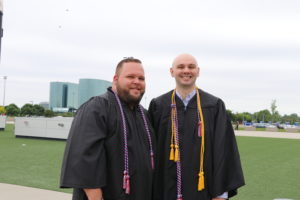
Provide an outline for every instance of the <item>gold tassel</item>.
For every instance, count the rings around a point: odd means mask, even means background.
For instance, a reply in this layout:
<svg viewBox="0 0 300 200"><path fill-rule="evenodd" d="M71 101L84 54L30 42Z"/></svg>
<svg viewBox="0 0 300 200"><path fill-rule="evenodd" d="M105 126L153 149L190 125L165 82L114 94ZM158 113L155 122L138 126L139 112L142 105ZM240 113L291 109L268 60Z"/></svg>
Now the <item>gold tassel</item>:
<svg viewBox="0 0 300 200"><path fill-rule="evenodd" d="M174 144L171 144L170 147L171 147L170 150L170 158L168 159L173 160L174 160Z"/></svg>
<svg viewBox="0 0 300 200"><path fill-rule="evenodd" d="M205 188L204 183L204 172L199 172L198 177L199 175L198 184L198 191L201 191Z"/></svg>
<svg viewBox="0 0 300 200"><path fill-rule="evenodd" d="M178 145L175 145L175 155L174 160L175 162L179 161L179 152Z"/></svg>

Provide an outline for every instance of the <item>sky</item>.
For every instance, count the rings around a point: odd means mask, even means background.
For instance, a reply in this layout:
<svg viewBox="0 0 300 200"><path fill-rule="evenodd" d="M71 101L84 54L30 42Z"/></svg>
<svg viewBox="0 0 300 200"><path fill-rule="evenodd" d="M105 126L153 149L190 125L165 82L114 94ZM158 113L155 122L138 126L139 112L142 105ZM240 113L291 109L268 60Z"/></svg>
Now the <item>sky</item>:
<svg viewBox="0 0 300 200"><path fill-rule="evenodd" d="M3 24L4 34L2 41L0 72L0 104L3 105L4 85L3 76L7 76L5 98L5 105L12 103L22 106L26 103L38 103L49 100L50 81L74 82L78 83L80 78L93 78L111 81L114 74L116 64L124 57L132 56L142 60L146 77L146 92L141 102L146 108L152 99L174 88L175 82L168 72L173 60L178 54L189 53L196 57L200 68L200 75L197 81L198 87L222 99L226 103L226 108L236 112L255 112L270 108L272 100L276 100L277 110L282 114L300 113L300 1L294 0L192 0L179 1L175 0L152 1L134 0L112 0L108 1L92 0L3 0Z"/></svg>

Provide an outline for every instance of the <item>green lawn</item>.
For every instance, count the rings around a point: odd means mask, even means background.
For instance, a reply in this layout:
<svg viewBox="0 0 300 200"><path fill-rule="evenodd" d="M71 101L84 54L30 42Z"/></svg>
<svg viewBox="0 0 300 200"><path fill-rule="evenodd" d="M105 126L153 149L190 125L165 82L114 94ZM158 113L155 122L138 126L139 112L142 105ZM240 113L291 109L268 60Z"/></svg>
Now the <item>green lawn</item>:
<svg viewBox="0 0 300 200"><path fill-rule="evenodd" d="M296 200L300 200L300 140L245 137L239 136L237 139L243 166L244 173L246 181L246 185L239 190L239 194L232 200L272 200L276 198L288 198ZM0 182L34 187L67 192L71 192L71 190L62 190L58 188L60 172L61 162L65 144L65 141L54 141L34 139L27 139L15 138L12 133L13 126L9 125L4 132L0 131Z"/></svg>
<svg viewBox="0 0 300 200"><path fill-rule="evenodd" d="M272 200L276 198L288 198L296 200L300 200L300 140L292 139L263 138L249 137L243 137L241 136L237 138L246 182L246 186L241 188L238 196L231 199L238 200L249 200L253 199L260 200Z"/></svg>
<svg viewBox="0 0 300 200"><path fill-rule="evenodd" d="M13 134L13 125L7 125L5 131L0 131L0 182L20 185L33 187L66 192L71 192L71 189L59 189L59 178L62 158L65 146L65 141L44 140L38 139L16 138Z"/></svg>

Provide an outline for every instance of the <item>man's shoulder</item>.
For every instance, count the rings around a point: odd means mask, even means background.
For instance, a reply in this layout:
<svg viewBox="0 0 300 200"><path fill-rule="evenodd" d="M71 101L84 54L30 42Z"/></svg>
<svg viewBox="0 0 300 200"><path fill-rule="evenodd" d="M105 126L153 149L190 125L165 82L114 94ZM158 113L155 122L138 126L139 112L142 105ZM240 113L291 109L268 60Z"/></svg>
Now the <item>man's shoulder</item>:
<svg viewBox="0 0 300 200"><path fill-rule="evenodd" d="M171 101L171 98L173 90L170 91L161 95L157 97L152 99L152 103L153 102L159 105L168 105L168 107Z"/></svg>
<svg viewBox="0 0 300 200"><path fill-rule="evenodd" d="M213 95L201 89L199 89L200 96L201 98L201 102L203 107L210 107L217 106L218 102L223 100L220 99L220 98Z"/></svg>
<svg viewBox="0 0 300 200"><path fill-rule="evenodd" d="M90 108L98 109L100 107L106 106L105 107L109 104L111 98L109 92L105 92L105 93L100 95L91 97L91 98L81 105L79 109L83 109Z"/></svg>

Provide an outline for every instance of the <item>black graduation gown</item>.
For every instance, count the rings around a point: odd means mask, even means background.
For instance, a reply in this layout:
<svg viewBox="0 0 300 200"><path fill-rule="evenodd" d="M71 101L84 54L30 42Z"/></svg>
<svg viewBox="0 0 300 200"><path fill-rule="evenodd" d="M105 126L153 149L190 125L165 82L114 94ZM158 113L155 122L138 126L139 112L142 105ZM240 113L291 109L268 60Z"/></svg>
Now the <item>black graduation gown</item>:
<svg viewBox="0 0 300 200"><path fill-rule="evenodd" d="M197 191L200 160L200 151L201 137L198 137L198 132L197 100L196 95L192 98L185 109L183 102L176 96L179 129L180 149L180 156L182 168L182 192L184 200L210 200L228 191L229 198L237 193L237 189L245 184L237 146L233 130L224 105L221 99L215 97L199 89L201 99L205 128L205 144L204 165L205 187L204 191ZM172 91L152 100L148 111L156 134L157 144L157 163L154 181L154 200L176 200L177 191L176 188L176 163L169 160L171 131L171 121L170 117L171 109L171 97Z"/></svg>
<svg viewBox="0 0 300 200"><path fill-rule="evenodd" d="M87 199L85 194L81 188L102 188L103 194L105 200L119 200L123 199L138 200L151 200L152 196L152 183L153 171L151 167L149 144L148 138L140 112L138 107L130 110L126 104L122 103L127 124L129 160L130 190L130 194L127 196L122 188L124 165L124 151L123 128L119 108L114 95L109 88L106 93L100 96L94 97L82 105L78 110L72 124L66 146L62 167L60 188L74 188L73 200L82 200ZM153 133L150 122L148 124L151 132Z"/></svg>

